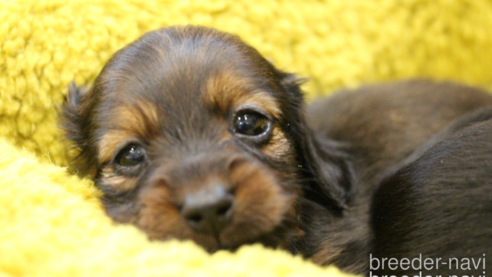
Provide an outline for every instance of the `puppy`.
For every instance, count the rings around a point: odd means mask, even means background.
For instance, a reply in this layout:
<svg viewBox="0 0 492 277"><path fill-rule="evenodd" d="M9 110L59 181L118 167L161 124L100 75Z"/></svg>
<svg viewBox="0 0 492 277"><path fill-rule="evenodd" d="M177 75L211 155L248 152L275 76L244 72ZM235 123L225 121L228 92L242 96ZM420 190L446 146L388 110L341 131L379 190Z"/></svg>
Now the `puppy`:
<svg viewBox="0 0 492 277"><path fill-rule="evenodd" d="M280 246L287 247L302 234L299 218L299 199L306 187L320 192L318 196L327 205L341 208L352 193L353 185L345 159L333 149L320 150L306 124L302 96L299 86L301 80L276 68L251 47L243 43L238 37L207 28L189 26L166 28L151 32L116 53L104 67L91 88L85 93L73 85L70 89L64 111L64 129L81 151L77 170L92 177L103 194L102 201L109 216L118 222L135 224L153 239L191 239L211 252L221 249L233 249L243 244L259 242L272 247Z"/></svg>
<svg viewBox="0 0 492 277"><path fill-rule="evenodd" d="M306 234L301 241L301 252L320 264L334 263L345 270L355 273L369 273L369 257L384 240L397 240L402 237L381 235L379 240L374 240L374 226L371 222L371 218L380 218L379 227L392 226L393 222L387 216L379 215L380 209L371 209L372 205L383 205L381 198L374 196L378 191L382 179L402 164L421 155L425 144L439 139L435 135L457 120L484 107L492 106L492 96L487 92L476 88L449 82L436 82L425 80L410 80L391 83L365 86L354 90L343 90L331 97L317 100L311 103L307 110L309 128L322 137L321 141L336 141L345 145L343 151L347 156L357 185L357 193L341 213L327 213L325 209L310 202L304 202L303 213L303 224ZM399 210L400 198L396 196L390 204L384 206L387 212ZM396 191L400 191L399 185L386 185ZM392 249L392 243L384 244L385 249ZM427 199L431 204L437 200ZM399 222L405 220L399 217ZM410 249L412 244L406 244Z"/></svg>
<svg viewBox="0 0 492 277"><path fill-rule="evenodd" d="M306 118L302 92L299 86L302 81L294 75L280 71L238 37L203 27L186 26L166 28L151 32L116 53L105 66L87 93L72 84L63 113L63 125L68 137L80 150L77 168L81 173L92 177L103 193L102 201L107 212L116 222L133 224L155 239L191 239L211 252L221 249L234 249L241 245L258 242L271 247L281 247L303 255L322 265L335 264L348 271L358 273L367 272L373 237L369 217L371 198L383 174L394 165L404 161L415 149L452 121L466 113L492 103L492 99L483 91L453 84L413 81L365 88L316 102L310 107Z"/></svg>
<svg viewBox="0 0 492 277"><path fill-rule="evenodd" d="M375 194L372 206L371 224L374 231L374 249L370 263L370 269L373 275L384 276L420 275L471 276L485 276L492 267L492 161L492 108L486 108L461 118L436 136L419 149L395 170L386 176ZM383 258L399 261L406 259L416 259L415 266L400 265L383 267ZM427 262L419 268L419 259Z"/></svg>

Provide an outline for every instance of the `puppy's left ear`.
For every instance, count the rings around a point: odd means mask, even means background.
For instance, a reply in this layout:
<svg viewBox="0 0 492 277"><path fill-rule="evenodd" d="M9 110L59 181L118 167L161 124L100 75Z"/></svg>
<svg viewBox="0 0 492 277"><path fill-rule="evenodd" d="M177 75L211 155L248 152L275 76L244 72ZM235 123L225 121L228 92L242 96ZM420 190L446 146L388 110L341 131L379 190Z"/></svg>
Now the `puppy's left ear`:
<svg viewBox="0 0 492 277"><path fill-rule="evenodd" d="M304 112L305 108L303 96L300 85L307 80L298 78L293 74L288 74L284 73L281 83L288 95L290 112L288 121L292 123L290 129L296 141L301 169L302 174L306 181L303 185L304 196L308 199L314 201L320 205L327 206L337 209L342 209L347 208L350 201L356 192L356 182L349 156L342 151L344 146L337 142L325 138L318 134L308 126Z"/></svg>
<svg viewBox="0 0 492 277"><path fill-rule="evenodd" d="M66 100L61 109L61 127L65 132L66 138L71 141L78 150L79 154L71 163L71 166L82 176L95 174L94 169L94 165L96 164L94 150L92 146L90 134L91 117L92 103L89 99L88 95L89 93L85 87L77 87L74 81L72 81L68 88L68 92Z"/></svg>

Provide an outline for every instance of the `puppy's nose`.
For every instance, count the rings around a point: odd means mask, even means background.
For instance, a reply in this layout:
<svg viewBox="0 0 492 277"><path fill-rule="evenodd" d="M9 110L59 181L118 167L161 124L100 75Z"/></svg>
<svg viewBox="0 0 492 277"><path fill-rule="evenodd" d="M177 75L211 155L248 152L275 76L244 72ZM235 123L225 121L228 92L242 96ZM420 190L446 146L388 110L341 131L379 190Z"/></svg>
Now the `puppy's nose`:
<svg viewBox="0 0 492 277"><path fill-rule="evenodd" d="M217 234L229 223L232 216L234 199L233 195L227 191L225 187L221 185L217 185L210 188L191 193L185 197L185 200L181 212L183 217L191 228L197 232L209 234Z"/></svg>

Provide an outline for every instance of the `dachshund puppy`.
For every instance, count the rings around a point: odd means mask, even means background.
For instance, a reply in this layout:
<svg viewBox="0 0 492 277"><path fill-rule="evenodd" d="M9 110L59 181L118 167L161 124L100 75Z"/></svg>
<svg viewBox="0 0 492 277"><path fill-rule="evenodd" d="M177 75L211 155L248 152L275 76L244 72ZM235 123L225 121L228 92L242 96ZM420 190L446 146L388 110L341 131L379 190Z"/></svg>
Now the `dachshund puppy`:
<svg viewBox="0 0 492 277"><path fill-rule="evenodd" d="M275 68L254 49L241 41L238 37L207 28L189 26L166 28L151 32L116 53L104 67L89 91L85 92L72 85L64 111L64 127L69 137L81 149L77 170L93 178L103 194L102 202L109 216L118 222L135 224L153 239L191 239L211 252L221 249L234 249L243 244L259 242L272 247L281 246L286 247L303 233L299 226L299 198L304 187L319 188L319 198L331 206L340 207L351 196L353 185L350 170L342 155L331 149L319 150L303 116L303 101L298 78ZM332 151L325 155L323 151Z"/></svg>
<svg viewBox="0 0 492 277"><path fill-rule="evenodd" d="M385 177L374 197L371 221L374 232L374 250L371 257L370 268L373 276L431 275L456 276L486 276L492 266L492 108L487 108L463 117L441 132L428 142L411 156L392 173ZM384 267L382 263L384 258L396 261L416 260L415 266L401 265ZM419 269L418 260L427 262Z"/></svg>
<svg viewBox="0 0 492 277"><path fill-rule="evenodd" d="M63 113L63 126L68 136L80 150L77 168L81 173L92 177L103 194L102 201L108 215L117 222L134 224L153 239L191 239L211 252L221 249L234 249L244 244L259 242L267 246L284 248L303 255L322 265L335 264L349 272L367 272L373 237L369 215L371 199L383 174L395 165L404 161L420 145L461 115L492 103L492 98L483 91L453 84L413 81L362 88L313 103L306 117L303 96L299 86L302 81L294 75L280 71L238 37L203 27L186 26L166 28L151 32L116 53L104 67L88 92L71 85Z"/></svg>

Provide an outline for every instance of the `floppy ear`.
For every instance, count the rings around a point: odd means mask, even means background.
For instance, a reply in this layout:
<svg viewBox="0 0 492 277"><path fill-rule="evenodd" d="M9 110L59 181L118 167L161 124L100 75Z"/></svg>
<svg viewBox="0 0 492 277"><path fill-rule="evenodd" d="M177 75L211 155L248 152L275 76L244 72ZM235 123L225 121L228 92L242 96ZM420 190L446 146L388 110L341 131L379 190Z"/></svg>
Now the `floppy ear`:
<svg viewBox="0 0 492 277"><path fill-rule="evenodd" d="M290 111L297 111L297 114L292 114L288 117L294 119L294 124L291 124L291 129L297 142L298 153L302 168L301 171L307 181L303 183L304 197L317 203L331 208L342 209L347 208L350 201L356 192L356 182L349 156L343 150L343 145L335 141L325 138L318 134L308 126L304 113L305 109L303 94L299 85L307 80L299 79L294 74L285 74L281 82L282 85L289 95Z"/></svg>
<svg viewBox="0 0 492 277"><path fill-rule="evenodd" d="M328 204L341 209L347 208L352 198L356 192L356 182L352 167L350 163L350 157L341 150L343 146L336 142L322 137L311 130L307 128L304 140L301 147L305 162L307 168L314 181L309 183L309 187L305 191L305 197L325 206Z"/></svg>
<svg viewBox="0 0 492 277"><path fill-rule="evenodd" d="M95 174L94 170L96 162L91 160L91 157L95 157L95 155L90 155L94 150L91 143L89 114L91 109L90 102L88 99L88 94L86 89L84 88L77 87L74 81L72 81L68 88L68 93L65 102L61 108L61 127L65 132L66 138L72 142L79 152L78 156L72 161L71 165L81 175Z"/></svg>

